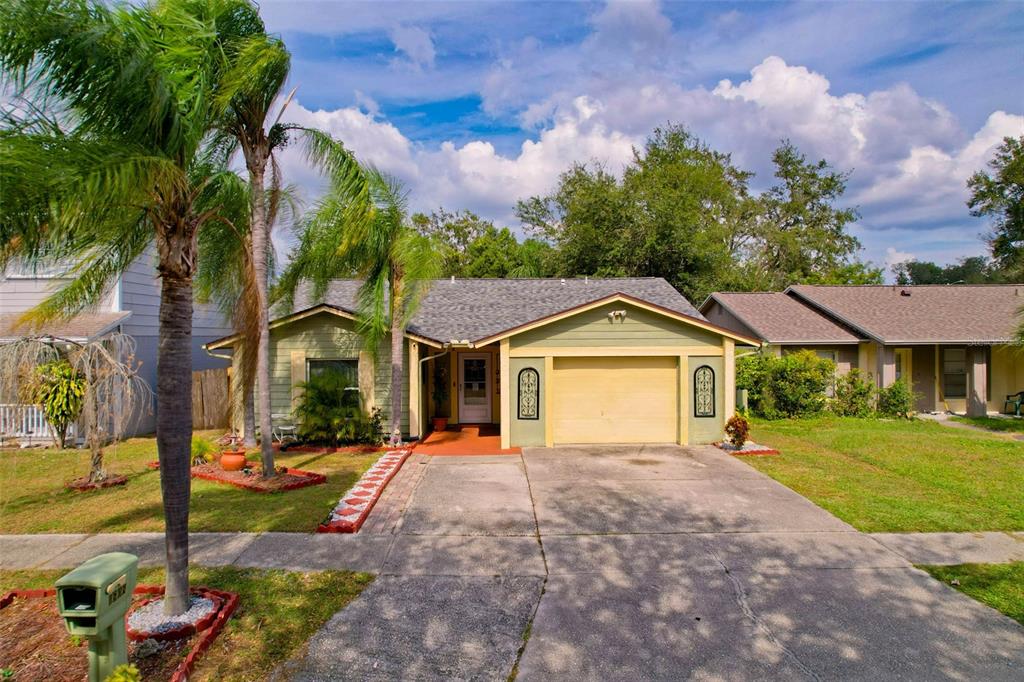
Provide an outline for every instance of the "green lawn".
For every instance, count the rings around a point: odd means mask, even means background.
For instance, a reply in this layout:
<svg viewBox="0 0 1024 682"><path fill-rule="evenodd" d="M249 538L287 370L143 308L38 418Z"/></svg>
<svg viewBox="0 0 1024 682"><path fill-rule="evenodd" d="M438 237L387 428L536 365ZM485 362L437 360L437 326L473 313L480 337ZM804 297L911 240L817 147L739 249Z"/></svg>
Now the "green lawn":
<svg viewBox="0 0 1024 682"><path fill-rule="evenodd" d="M81 493L65 491L64 482L88 473L89 455L85 450L0 449L0 533L11 533L163 531L163 524L159 472L147 468L146 464L157 459L155 438L140 438L109 446L106 451L106 469L129 476L129 484L93 492ZM193 479L190 524L192 531L288 531L311 532L333 507L339 498L378 457L377 453L362 454L340 453L331 454L285 453L276 458L276 464L326 474L328 483L283 493L257 493L214 482Z"/></svg>
<svg viewBox="0 0 1024 682"><path fill-rule="evenodd" d="M975 599L996 609L1024 625L1024 561L1006 564L967 564L952 566L919 566L935 578L970 596ZM960 584L952 584L955 580Z"/></svg>
<svg viewBox="0 0 1024 682"><path fill-rule="evenodd" d="M950 419L957 422L976 426L990 430L1001 432L1024 433L1024 419L1020 418L976 417L968 417L954 416Z"/></svg>
<svg viewBox="0 0 1024 682"><path fill-rule="evenodd" d="M811 419L753 421L752 440L778 448L782 454L774 457L747 457L746 462L801 494L864 532L1024 530L1024 443L989 434L958 429L923 420L915 421L823 417Z"/></svg>
<svg viewBox="0 0 1024 682"><path fill-rule="evenodd" d="M266 680L273 669L298 651L308 638L335 613L355 598L373 580L370 574L339 571L300 573L273 570L194 567L190 572L191 582L240 594L240 605L225 629L199 661L191 680ZM14 588L26 589L50 587L64 571L0 571L0 594ZM163 569L141 569L138 583L163 584Z"/></svg>

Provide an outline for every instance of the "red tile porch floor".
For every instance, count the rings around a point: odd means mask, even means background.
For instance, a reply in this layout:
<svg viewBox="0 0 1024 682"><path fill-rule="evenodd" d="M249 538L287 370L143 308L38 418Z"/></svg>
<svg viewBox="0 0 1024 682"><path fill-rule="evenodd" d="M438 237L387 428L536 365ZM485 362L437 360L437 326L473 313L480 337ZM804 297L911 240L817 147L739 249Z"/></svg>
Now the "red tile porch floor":
<svg viewBox="0 0 1024 682"><path fill-rule="evenodd" d="M491 455L503 454L516 455L522 453L520 448L501 449L499 426L494 425L468 425L454 426L444 431L430 433L425 439L414 446L414 452L420 454L447 456Z"/></svg>

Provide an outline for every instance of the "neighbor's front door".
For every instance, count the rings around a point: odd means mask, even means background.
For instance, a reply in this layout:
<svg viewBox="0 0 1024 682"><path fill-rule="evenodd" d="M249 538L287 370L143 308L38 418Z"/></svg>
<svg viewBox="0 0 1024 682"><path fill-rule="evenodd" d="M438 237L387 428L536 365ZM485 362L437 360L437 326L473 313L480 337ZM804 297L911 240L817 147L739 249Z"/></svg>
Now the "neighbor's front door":
<svg viewBox="0 0 1024 682"><path fill-rule="evenodd" d="M489 367L490 359L490 354L460 354L459 359L459 381L458 385L459 399L459 423L489 423L491 419L491 392Z"/></svg>

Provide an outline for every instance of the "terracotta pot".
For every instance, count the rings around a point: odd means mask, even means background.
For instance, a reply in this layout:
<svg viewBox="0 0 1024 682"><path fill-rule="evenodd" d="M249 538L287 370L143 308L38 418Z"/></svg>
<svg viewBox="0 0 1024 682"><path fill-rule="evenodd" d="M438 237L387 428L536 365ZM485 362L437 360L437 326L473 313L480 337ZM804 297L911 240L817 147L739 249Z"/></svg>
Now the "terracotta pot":
<svg viewBox="0 0 1024 682"><path fill-rule="evenodd" d="M238 450L234 451L223 451L220 458L220 464L222 469L226 471L241 471L246 465L246 461L245 450Z"/></svg>
<svg viewBox="0 0 1024 682"><path fill-rule="evenodd" d="M433 431L443 431L447 428L448 418L446 417L434 417L432 420Z"/></svg>

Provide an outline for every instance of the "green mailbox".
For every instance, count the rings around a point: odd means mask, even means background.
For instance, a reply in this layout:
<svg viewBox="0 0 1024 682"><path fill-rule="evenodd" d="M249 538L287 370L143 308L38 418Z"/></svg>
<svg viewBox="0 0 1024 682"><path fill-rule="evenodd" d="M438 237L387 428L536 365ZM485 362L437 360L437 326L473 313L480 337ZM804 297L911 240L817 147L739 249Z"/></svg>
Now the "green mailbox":
<svg viewBox="0 0 1024 682"><path fill-rule="evenodd" d="M124 618L131 603L137 577L138 557L121 551L95 556L56 581L58 609L70 634L85 637L89 642L89 682L103 682L117 666L127 662L127 644Z"/></svg>

